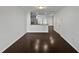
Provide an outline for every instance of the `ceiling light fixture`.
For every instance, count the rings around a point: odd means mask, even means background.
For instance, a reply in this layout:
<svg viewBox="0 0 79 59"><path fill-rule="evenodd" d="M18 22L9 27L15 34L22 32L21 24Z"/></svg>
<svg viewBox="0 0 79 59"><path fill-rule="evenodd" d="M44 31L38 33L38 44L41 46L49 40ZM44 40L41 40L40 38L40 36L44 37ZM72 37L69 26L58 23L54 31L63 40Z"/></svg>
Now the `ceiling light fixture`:
<svg viewBox="0 0 79 59"><path fill-rule="evenodd" d="M47 7L45 6L37 6L38 9L45 9Z"/></svg>

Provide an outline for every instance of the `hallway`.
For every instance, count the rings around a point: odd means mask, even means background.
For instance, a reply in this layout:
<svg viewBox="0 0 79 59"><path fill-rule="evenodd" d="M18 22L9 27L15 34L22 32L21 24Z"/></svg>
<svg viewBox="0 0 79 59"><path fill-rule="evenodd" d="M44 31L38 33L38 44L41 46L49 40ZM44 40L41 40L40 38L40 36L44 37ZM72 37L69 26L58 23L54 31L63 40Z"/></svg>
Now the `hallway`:
<svg viewBox="0 0 79 59"><path fill-rule="evenodd" d="M4 0L0 1L0 58L3 59L72 59L79 58L79 54L78 56L79 50L79 18L79 1L69 0L37 0L8 0Z"/></svg>
<svg viewBox="0 0 79 59"><path fill-rule="evenodd" d="M69 44L56 32L54 30L52 26L49 26L49 33L28 33L26 34L22 37L16 42L3 52L6 53L37 53L35 52L40 53L45 53L43 52L48 53L76 53L77 51Z"/></svg>
<svg viewBox="0 0 79 59"><path fill-rule="evenodd" d="M25 52L24 53L28 52L27 53L37 52L42 53L42 52L55 53L62 53L67 52L67 53L71 52L71 53L75 52L79 52L79 26L78 28L79 22L79 7L73 6L72 7L70 6L66 7L68 6L40 6L43 8L45 7L45 9L41 9L40 8L39 6L35 7L36 6L21 6L23 7L18 6L12 7L14 6L2 6L4 7L0 7L0 52L3 53L1 52L8 53L12 53L10 52L17 53L15 52L20 53L21 51L21 53ZM53 26L55 27L52 27Z"/></svg>

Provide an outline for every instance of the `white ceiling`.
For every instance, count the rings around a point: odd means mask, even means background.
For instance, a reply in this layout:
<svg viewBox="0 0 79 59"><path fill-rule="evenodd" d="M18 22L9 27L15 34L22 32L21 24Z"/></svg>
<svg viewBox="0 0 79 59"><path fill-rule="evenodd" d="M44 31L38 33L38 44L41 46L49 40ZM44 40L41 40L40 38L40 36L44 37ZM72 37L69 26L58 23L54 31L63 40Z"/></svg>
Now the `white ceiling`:
<svg viewBox="0 0 79 59"><path fill-rule="evenodd" d="M40 13L55 13L61 9L65 7L66 6L46 6L46 8L41 10L37 8L34 6L21 6L21 8L23 8L26 12L30 11L31 13L31 11L36 12L36 11Z"/></svg>

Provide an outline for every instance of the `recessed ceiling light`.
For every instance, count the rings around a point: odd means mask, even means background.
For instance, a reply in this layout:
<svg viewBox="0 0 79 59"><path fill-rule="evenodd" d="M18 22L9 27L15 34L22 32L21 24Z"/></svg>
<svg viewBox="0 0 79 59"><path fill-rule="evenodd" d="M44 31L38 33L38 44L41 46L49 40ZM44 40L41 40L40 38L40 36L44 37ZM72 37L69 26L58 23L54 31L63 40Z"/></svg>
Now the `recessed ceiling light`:
<svg viewBox="0 0 79 59"><path fill-rule="evenodd" d="M38 9L45 9L47 7L45 6L37 6Z"/></svg>

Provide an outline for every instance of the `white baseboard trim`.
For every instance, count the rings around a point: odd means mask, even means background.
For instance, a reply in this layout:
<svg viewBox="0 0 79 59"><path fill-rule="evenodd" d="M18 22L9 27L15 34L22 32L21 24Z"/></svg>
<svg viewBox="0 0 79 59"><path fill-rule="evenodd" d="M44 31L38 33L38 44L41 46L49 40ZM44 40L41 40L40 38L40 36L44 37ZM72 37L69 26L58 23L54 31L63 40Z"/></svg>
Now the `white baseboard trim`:
<svg viewBox="0 0 79 59"><path fill-rule="evenodd" d="M65 37L68 37L60 34L65 40L66 41L78 52L79 52L79 50L73 45L75 44L73 44ZM69 39L70 39L70 38L69 37Z"/></svg>
<svg viewBox="0 0 79 59"><path fill-rule="evenodd" d="M29 33L49 33L47 32L26 32Z"/></svg>
<svg viewBox="0 0 79 59"><path fill-rule="evenodd" d="M10 42L10 44L7 44L5 48L1 49L0 53L2 53L3 52L13 44L22 37L25 33L22 34L17 36L19 37Z"/></svg>
<svg viewBox="0 0 79 59"><path fill-rule="evenodd" d="M64 38L66 42L67 41L78 53L79 51L75 46L75 45L71 43L68 39L72 39L67 36L69 35L64 35L58 31L58 30L54 28L54 30L60 34L60 36Z"/></svg>

